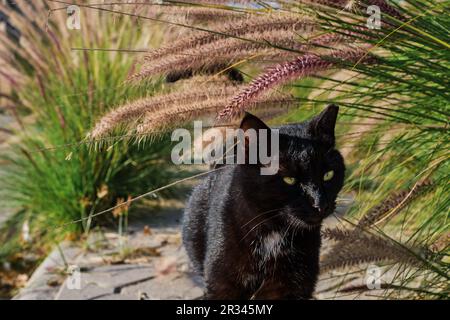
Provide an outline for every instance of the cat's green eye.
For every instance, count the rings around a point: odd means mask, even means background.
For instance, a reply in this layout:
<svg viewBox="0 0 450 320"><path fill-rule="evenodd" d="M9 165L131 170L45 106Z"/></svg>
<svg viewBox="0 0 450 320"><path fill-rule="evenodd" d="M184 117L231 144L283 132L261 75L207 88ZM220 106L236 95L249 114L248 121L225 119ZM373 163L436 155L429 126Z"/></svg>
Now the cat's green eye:
<svg viewBox="0 0 450 320"><path fill-rule="evenodd" d="M324 181L330 181L334 176L334 171L332 170L327 172L326 172L323 178Z"/></svg>
<svg viewBox="0 0 450 320"><path fill-rule="evenodd" d="M283 180L286 184L290 185L294 185L296 183L296 179L292 177L284 177Z"/></svg>

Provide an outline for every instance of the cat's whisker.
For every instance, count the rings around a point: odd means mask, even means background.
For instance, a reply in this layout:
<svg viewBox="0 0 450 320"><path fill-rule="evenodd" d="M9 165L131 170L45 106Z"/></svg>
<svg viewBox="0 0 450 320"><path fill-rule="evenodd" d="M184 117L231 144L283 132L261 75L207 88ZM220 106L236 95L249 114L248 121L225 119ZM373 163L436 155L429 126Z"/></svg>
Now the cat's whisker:
<svg viewBox="0 0 450 320"><path fill-rule="evenodd" d="M278 211L279 210L283 209L283 207L280 207L280 208L269 210L261 213L254 217L246 223L240 227L242 228L246 226L258 218L266 214L267 214Z"/></svg>
<svg viewBox="0 0 450 320"><path fill-rule="evenodd" d="M258 218L266 214L272 213L282 209L286 207L284 206L279 208L266 211L259 214L251 219L246 223L243 226L242 224L242 228L246 226ZM293 209L298 209L301 207L293 207ZM290 203L286 204L289 205L289 204Z"/></svg>
<svg viewBox="0 0 450 320"><path fill-rule="evenodd" d="M294 229L292 233L291 240L291 250L293 247L294 239L296 234L300 228L301 224L300 225L300 221L294 221L295 225L294 224Z"/></svg>
<svg viewBox="0 0 450 320"><path fill-rule="evenodd" d="M282 237L282 242L284 242L284 240L286 237L289 231L290 228L292 228L290 227L294 225L294 221L289 221L291 222L287 225L289 226L287 227L285 232Z"/></svg>
<svg viewBox="0 0 450 320"><path fill-rule="evenodd" d="M272 219L285 213L286 212L280 212L276 214L275 215L268 218L264 220L257 224L248 231L240 241L241 242L253 231L258 227L265 223L266 222Z"/></svg>
<svg viewBox="0 0 450 320"><path fill-rule="evenodd" d="M294 226L295 222L296 221L291 221L289 224L283 237L284 238L287 234L291 226Z"/></svg>
<svg viewBox="0 0 450 320"><path fill-rule="evenodd" d="M290 221L286 229L286 230L281 238L281 243L284 243L285 239L289 232L289 230L294 223L293 221ZM277 255L275 255L274 265L273 272L273 276L275 275L277 259Z"/></svg>
<svg viewBox="0 0 450 320"><path fill-rule="evenodd" d="M295 226L295 231L297 231L301 227L311 230L314 227L304 222L299 218L296 219L296 220L292 222ZM241 226L241 228L243 228L252 222L264 215L278 211L286 207L282 207L280 208L274 209L263 212L254 217L248 221L248 222ZM262 224L268 221L274 217L278 216L285 212L280 212L282 213L277 214L262 221L255 225L244 237L241 241L252 231L258 227ZM298 209L301 207L294 207L291 209ZM335 212L333 212L332 215L335 215Z"/></svg>
<svg viewBox="0 0 450 320"><path fill-rule="evenodd" d="M275 217L276 217L286 213L284 212L280 212L260 222L250 229L250 231L240 240L242 241L254 230L258 227L262 225L264 223L270 220ZM311 226L299 219L296 219L295 222L297 225L297 230L300 226L309 229L310 231L313 227ZM282 208L270 210L262 213L252 219L244 225L242 227L249 224L250 222L263 215L283 209L285 207L282 207ZM292 209L297 209L301 207L295 207Z"/></svg>

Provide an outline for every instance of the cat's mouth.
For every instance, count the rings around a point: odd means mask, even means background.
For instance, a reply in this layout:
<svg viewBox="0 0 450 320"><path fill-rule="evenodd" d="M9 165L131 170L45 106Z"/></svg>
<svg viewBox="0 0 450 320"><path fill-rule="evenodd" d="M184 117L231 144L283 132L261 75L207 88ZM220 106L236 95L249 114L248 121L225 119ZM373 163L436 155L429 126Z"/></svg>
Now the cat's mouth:
<svg viewBox="0 0 450 320"><path fill-rule="evenodd" d="M299 216L289 215L289 220L291 221L290 223L300 229L312 230L313 229L320 228L321 225L323 220L315 222L311 221L307 221Z"/></svg>

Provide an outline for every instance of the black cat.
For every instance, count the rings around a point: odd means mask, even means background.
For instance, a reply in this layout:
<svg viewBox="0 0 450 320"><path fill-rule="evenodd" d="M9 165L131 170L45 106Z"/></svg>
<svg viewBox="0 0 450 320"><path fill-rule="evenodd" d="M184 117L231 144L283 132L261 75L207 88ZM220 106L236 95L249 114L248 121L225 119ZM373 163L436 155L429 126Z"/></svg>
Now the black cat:
<svg viewBox="0 0 450 320"><path fill-rule="evenodd" d="M339 107L331 105L318 116L302 124L283 126L279 128L279 172L275 175L261 175L259 164L227 165L220 170L212 173L194 190L185 210L183 229L183 242L195 269L204 277L206 288L205 299L311 299L319 273L320 228L322 220L334 211L336 198L343 185L345 167L342 155L334 149L335 141L334 130ZM269 129L261 120L247 113L241 124L241 129Z"/></svg>

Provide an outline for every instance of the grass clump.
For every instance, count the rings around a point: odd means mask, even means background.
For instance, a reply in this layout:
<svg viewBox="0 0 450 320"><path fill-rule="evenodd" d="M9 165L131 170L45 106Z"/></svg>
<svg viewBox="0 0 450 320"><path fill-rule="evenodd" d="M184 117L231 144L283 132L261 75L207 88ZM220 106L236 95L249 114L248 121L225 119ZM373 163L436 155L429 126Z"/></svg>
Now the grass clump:
<svg viewBox="0 0 450 320"><path fill-rule="evenodd" d="M129 99L152 95L161 85L160 81L147 82L131 87L123 84L134 61L134 54L129 52L120 53L100 50L75 50L71 48L132 48L151 45L159 42L160 29L154 25L149 37L149 28L136 26L136 21L102 12L87 10L81 12L81 30L68 30L65 23L67 18L65 11L48 11L55 6L49 2L35 4L25 2L18 4L22 12L35 11L29 18L8 7L3 8L22 32L20 42L5 42L5 49L11 54L2 56L7 67L4 71L21 76L11 82L9 96L14 103L14 135L2 157L0 198L4 206L14 208L17 212L2 229L0 254L4 259L20 249L49 248L55 241L79 235L96 225L116 224L117 220L111 215L105 215L93 221L88 216L117 204L120 199L128 199L172 181L175 173L170 161L170 144L166 136L143 146L126 144L122 138L106 145L105 140L86 142L86 135L100 116L113 106L125 103ZM176 196L176 190L168 190L157 196ZM29 227L29 234L24 237L22 226L26 222ZM78 223L70 223L77 220L83 220Z"/></svg>

